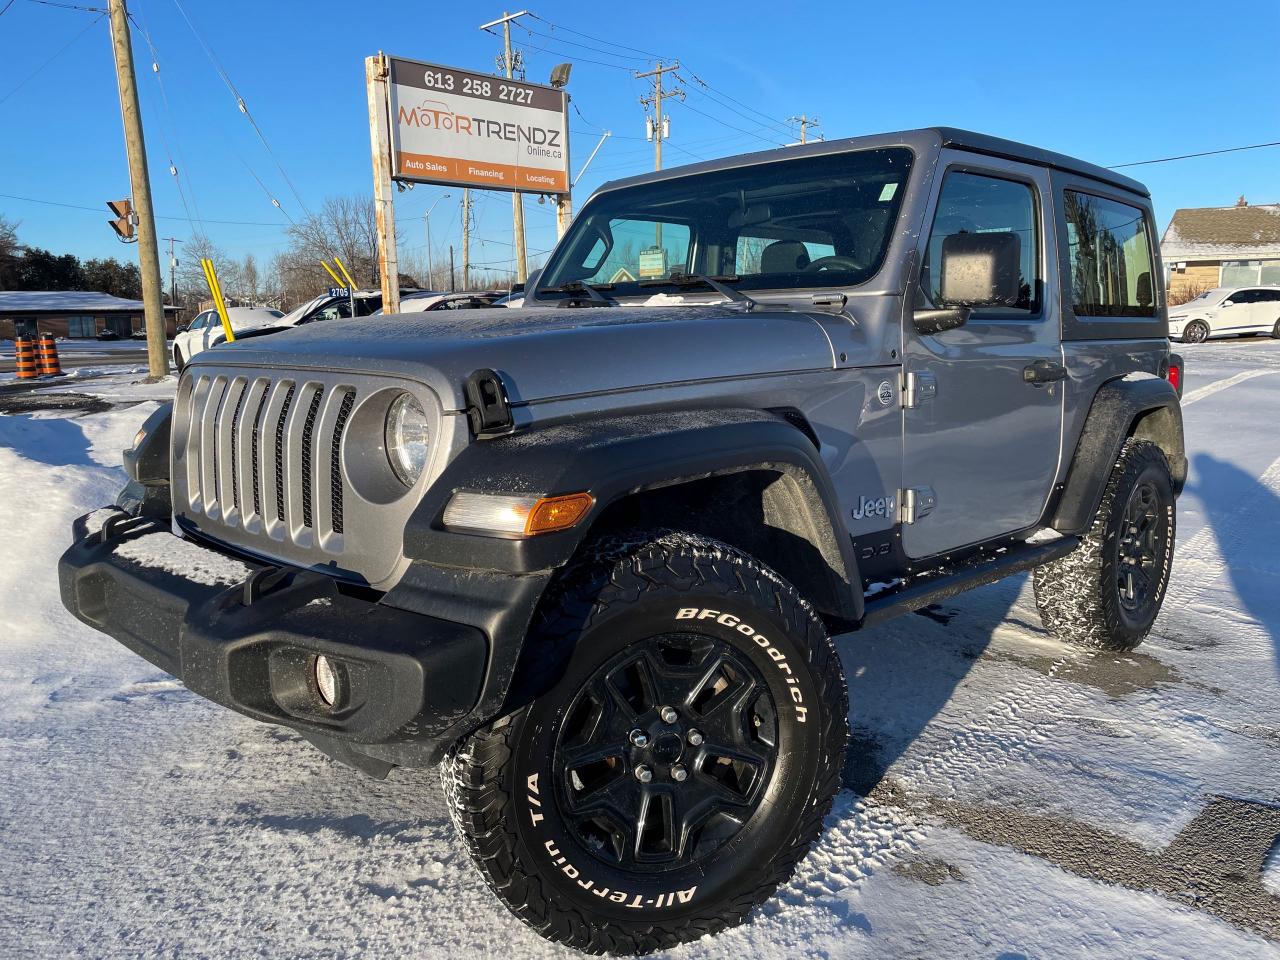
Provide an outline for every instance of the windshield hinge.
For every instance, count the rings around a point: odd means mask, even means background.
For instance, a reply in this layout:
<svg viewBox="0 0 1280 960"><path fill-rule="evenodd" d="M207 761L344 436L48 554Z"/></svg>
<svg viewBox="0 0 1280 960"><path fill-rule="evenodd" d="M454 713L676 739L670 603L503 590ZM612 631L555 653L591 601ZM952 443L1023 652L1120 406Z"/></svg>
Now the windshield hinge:
<svg viewBox="0 0 1280 960"><path fill-rule="evenodd" d="M464 391L467 405L466 410L473 434L478 438L488 438L513 433L515 426L505 386L500 376L494 370L486 368L474 371L465 382Z"/></svg>
<svg viewBox="0 0 1280 960"><path fill-rule="evenodd" d="M849 298L845 294L838 292L814 293L810 298L811 305L822 310L838 314L842 314Z"/></svg>

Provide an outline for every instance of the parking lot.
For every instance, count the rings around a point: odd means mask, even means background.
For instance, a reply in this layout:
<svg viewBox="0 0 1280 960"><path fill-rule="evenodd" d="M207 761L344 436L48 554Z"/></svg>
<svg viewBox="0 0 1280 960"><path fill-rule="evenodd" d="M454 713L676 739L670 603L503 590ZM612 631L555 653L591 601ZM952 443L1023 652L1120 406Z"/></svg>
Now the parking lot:
<svg viewBox="0 0 1280 960"><path fill-rule="evenodd" d="M1026 577L1001 583L838 641L850 682L853 741L828 833L788 886L747 925L679 950L681 956L1252 957L1280 956L1280 706L1280 437L1272 416L1280 390L1280 342L1253 340L1190 347L1184 404L1191 475L1179 507L1175 577L1157 630L1135 654L1092 656L1050 641L1040 626ZM396 770L382 783L333 763L290 732L254 723L204 701L111 641L74 621L59 603L53 570L73 517L111 499L120 483L119 453L167 386L133 386L136 375L116 375L75 387L100 405L0 417L0 479L33 495L0 502L0 527L9 537L0 566L0 599L11 620L0 653L1 914L17 922L3 953L16 956L138 956L141 943L149 956L312 957L366 953L382 957L451 953L561 954L514 919L489 895L449 824L435 771Z"/></svg>

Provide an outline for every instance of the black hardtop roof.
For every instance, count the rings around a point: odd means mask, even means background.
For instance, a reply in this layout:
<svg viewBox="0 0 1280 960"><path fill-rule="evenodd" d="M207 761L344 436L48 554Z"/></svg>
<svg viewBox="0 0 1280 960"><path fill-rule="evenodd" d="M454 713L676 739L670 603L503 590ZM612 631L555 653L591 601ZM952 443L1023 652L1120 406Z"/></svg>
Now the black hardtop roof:
<svg viewBox="0 0 1280 960"><path fill-rule="evenodd" d="M920 151L932 147L945 147L1014 160L1074 173L1144 197L1149 197L1149 191L1141 182L1106 168L1062 154L1010 140L951 127L928 127L914 130L816 142L739 155L670 168L608 182L600 187L599 191L671 179L678 177L803 156L816 156L877 147L904 145Z"/></svg>

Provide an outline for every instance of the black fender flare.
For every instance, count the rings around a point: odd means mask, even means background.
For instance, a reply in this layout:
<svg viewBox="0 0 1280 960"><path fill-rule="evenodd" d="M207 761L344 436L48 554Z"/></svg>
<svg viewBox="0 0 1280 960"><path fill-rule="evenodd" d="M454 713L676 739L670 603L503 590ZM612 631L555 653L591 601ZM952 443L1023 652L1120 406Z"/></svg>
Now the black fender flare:
<svg viewBox="0 0 1280 960"><path fill-rule="evenodd" d="M827 470L813 441L794 425L768 412L744 409L718 409L676 412L656 412L568 422L473 443L453 461L431 487L406 526L403 551L410 561L518 575L553 570L569 561L600 515L619 499L638 492L748 470L776 472L786 485L793 531L813 543L826 566L836 614L854 622L862 616L862 593L856 560ZM507 539L448 530L443 525L444 509L458 490L545 495L591 492L596 501L586 518L570 530L523 539Z"/></svg>
<svg viewBox="0 0 1280 960"><path fill-rule="evenodd" d="M778 475L793 525L800 524L822 557L831 594L818 609L834 607L836 619L856 623L864 614L863 594L852 542L842 521L834 489L814 442L796 427L769 412L724 409L682 412L656 412L565 423L475 442L455 458L432 485L405 527L404 554L411 562L402 579L383 599L383 603L477 626L489 637L489 651L481 693L475 706L441 740L448 743L520 704L511 700L525 647L524 638L538 605L557 568L569 562L603 512L623 498L639 492L749 470L766 470ZM524 539L508 539L449 530L443 526L444 508L457 490L550 495L589 491L596 499L590 513L573 529Z"/></svg>
<svg viewBox="0 0 1280 960"><path fill-rule="evenodd" d="M1064 534L1081 535L1087 531L1094 517L1113 466L1125 440L1132 436L1152 440L1166 453L1172 476L1175 495L1180 494L1188 473L1180 402L1176 389L1165 379L1152 375L1131 375L1105 382L1096 392L1079 438L1064 486L1053 513L1051 527Z"/></svg>

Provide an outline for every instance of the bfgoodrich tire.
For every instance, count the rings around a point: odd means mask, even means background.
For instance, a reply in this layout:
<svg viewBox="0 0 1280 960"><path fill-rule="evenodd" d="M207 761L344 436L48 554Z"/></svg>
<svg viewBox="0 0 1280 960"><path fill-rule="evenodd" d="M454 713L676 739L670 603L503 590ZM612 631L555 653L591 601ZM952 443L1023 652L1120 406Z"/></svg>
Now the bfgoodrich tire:
<svg viewBox="0 0 1280 960"><path fill-rule="evenodd" d="M794 588L749 556L720 542L667 533L609 549L567 576L544 607L528 640L541 662L564 664L564 672L536 701L469 737L448 756L441 773L455 823L490 887L514 914L545 937L593 953L637 954L674 946L740 923L787 878L818 836L836 790L847 733L847 697L837 656L820 621Z"/></svg>
<svg viewBox="0 0 1280 960"><path fill-rule="evenodd" d="M1167 460L1159 447L1148 441L1130 439L1125 442L1110 477L1093 524L1079 547L1067 556L1037 568L1033 574L1034 595L1045 627L1055 636L1064 641L1109 651L1126 651L1137 647L1150 631L1164 599L1172 563L1176 521L1172 483Z"/></svg>

